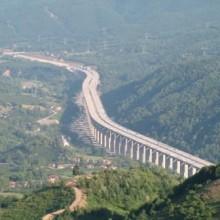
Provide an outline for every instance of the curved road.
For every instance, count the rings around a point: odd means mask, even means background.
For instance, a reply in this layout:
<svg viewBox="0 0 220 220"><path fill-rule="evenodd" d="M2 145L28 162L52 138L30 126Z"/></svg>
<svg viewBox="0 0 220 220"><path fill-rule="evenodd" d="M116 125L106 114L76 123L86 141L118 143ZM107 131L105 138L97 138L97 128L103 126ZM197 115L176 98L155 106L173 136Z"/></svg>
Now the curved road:
<svg viewBox="0 0 220 220"><path fill-rule="evenodd" d="M95 122L104 127L118 134L149 147L162 153L169 156L184 162L198 169L207 166L213 165L211 162L201 159L188 153L182 151L143 135L126 128L111 120L107 115L101 101L98 93L97 88L100 83L99 75L96 70L88 66L86 67L80 63L76 63L60 60L55 59L50 57L46 57L30 53L14 52L5 52L4 55L12 56L18 58L45 63L53 65L60 67L65 68L71 72L78 70L86 74L86 79L84 80L82 88L88 111L90 116Z"/></svg>

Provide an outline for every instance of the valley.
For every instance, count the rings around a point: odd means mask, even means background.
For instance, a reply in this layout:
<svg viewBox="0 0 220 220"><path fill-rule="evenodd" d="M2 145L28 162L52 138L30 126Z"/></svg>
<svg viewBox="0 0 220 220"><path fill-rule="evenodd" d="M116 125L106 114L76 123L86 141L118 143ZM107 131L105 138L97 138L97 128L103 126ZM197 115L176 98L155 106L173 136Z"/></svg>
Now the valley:
<svg viewBox="0 0 220 220"><path fill-rule="evenodd" d="M83 112L80 105L74 103L80 91L83 75L76 73L72 73L52 67L40 64L22 61L6 59L0 66L2 73L5 73L5 69L10 67L10 76L1 75L1 97L2 111L1 129L0 153L1 191L24 192L32 191L42 187L50 181L51 175L58 179L63 178L68 178L72 176L72 170L75 165L80 165L81 172L91 172L106 169L115 169L122 166L128 168L131 164L138 165L137 161L131 162L127 159L122 159L106 154L103 149L91 147L91 140L86 139L84 143L78 130L72 130L72 127L79 127L79 124L74 124Z"/></svg>
<svg viewBox="0 0 220 220"><path fill-rule="evenodd" d="M64 68L71 72L80 71L87 76L82 85L83 97L85 101L84 107L87 112L87 122L91 133L94 137L96 142L101 146L107 149L107 152L117 155L122 155L141 162L145 164L148 163L163 167L164 169L168 169L186 178L195 174L200 169L205 166L209 166L214 165L209 162L174 148L151 138L143 136L118 124L110 119L107 115L99 97L97 89L100 83L99 74L96 70L89 66L84 66L83 64L71 62L66 62L63 60L58 60L51 57L45 57L40 55L28 54L21 52L5 52L4 55L37 62L47 63L53 65ZM125 143L123 145L123 138ZM161 156L162 160L159 160Z"/></svg>
<svg viewBox="0 0 220 220"><path fill-rule="evenodd" d="M18 0L14 1L2 0L0 4L0 168L0 219L9 220L140 220L220 220L220 170L219 166L220 156L220 61L220 4L219 0L156 0L62 0Z"/></svg>

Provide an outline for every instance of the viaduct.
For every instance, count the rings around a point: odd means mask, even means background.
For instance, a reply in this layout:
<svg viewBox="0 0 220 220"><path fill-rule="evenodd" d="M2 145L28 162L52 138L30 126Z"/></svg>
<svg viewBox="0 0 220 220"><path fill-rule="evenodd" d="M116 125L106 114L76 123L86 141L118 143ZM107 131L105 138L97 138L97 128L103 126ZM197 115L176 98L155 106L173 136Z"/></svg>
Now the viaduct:
<svg viewBox="0 0 220 220"><path fill-rule="evenodd" d="M88 114L88 121L91 132L97 143L106 148L107 152L125 157L142 162L144 164L152 164L169 170L185 178L187 178L195 174L203 167L213 165L212 163L167 145L158 141L126 128L111 120L106 113L98 93L98 87L100 83L99 74L94 68L77 63L74 63L43 56L19 52L5 52L4 55L11 56L18 58L50 64L65 68L71 72L80 71L87 75L83 83L82 88L85 103L85 107Z"/></svg>

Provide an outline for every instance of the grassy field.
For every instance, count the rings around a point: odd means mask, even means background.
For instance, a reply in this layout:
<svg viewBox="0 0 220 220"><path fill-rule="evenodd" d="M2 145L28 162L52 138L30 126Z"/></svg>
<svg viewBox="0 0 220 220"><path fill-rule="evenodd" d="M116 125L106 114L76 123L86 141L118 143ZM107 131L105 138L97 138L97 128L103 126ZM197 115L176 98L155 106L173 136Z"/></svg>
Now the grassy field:
<svg viewBox="0 0 220 220"><path fill-rule="evenodd" d="M24 196L24 194L12 192L0 192L0 197L12 197L18 199L22 199Z"/></svg>

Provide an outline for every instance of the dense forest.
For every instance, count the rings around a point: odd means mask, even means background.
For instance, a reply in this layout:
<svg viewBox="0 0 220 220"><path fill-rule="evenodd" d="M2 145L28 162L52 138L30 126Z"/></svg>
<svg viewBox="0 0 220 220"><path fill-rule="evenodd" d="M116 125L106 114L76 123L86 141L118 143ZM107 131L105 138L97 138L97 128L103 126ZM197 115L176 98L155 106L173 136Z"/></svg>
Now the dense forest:
<svg viewBox="0 0 220 220"><path fill-rule="evenodd" d="M163 220L170 219L175 220L179 219L198 220L215 220L219 219L220 215L220 186L219 182L220 178L220 167L219 165L215 167L205 167L198 173L194 176L188 179L179 185L174 188L173 192L167 198L163 199L159 198L152 203L151 204L147 204L135 211L132 211L126 219L132 220L153 219L159 219Z"/></svg>
<svg viewBox="0 0 220 220"><path fill-rule="evenodd" d="M91 178L87 179L83 178L78 181L79 188L87 189L86 190L88 197L88 204L89 208L93 209L102 208L107 208L112 211L116 211L120 213L126 213L130 210L140 206L144 201L149 202L153 200L158 197L162 197L166 195L170 192L171 188L178 183L178 179L160 169L135 168L131 168L127 170L102 171L96 174Z"/></svg>
<svg viewBox="0 0 220 220"><path fill-rule="evenodd" d="M168 65L153 72L143 79L132 83L111 92L104 96L104 102L111 116L126 126L155 138L186 151L200 156L213 161L220 161L219 151L220 133L220 111L219 107L220 87L219 88L220 80L220 63L218 58L201 59L201 60L196 59Z"/></svg>

